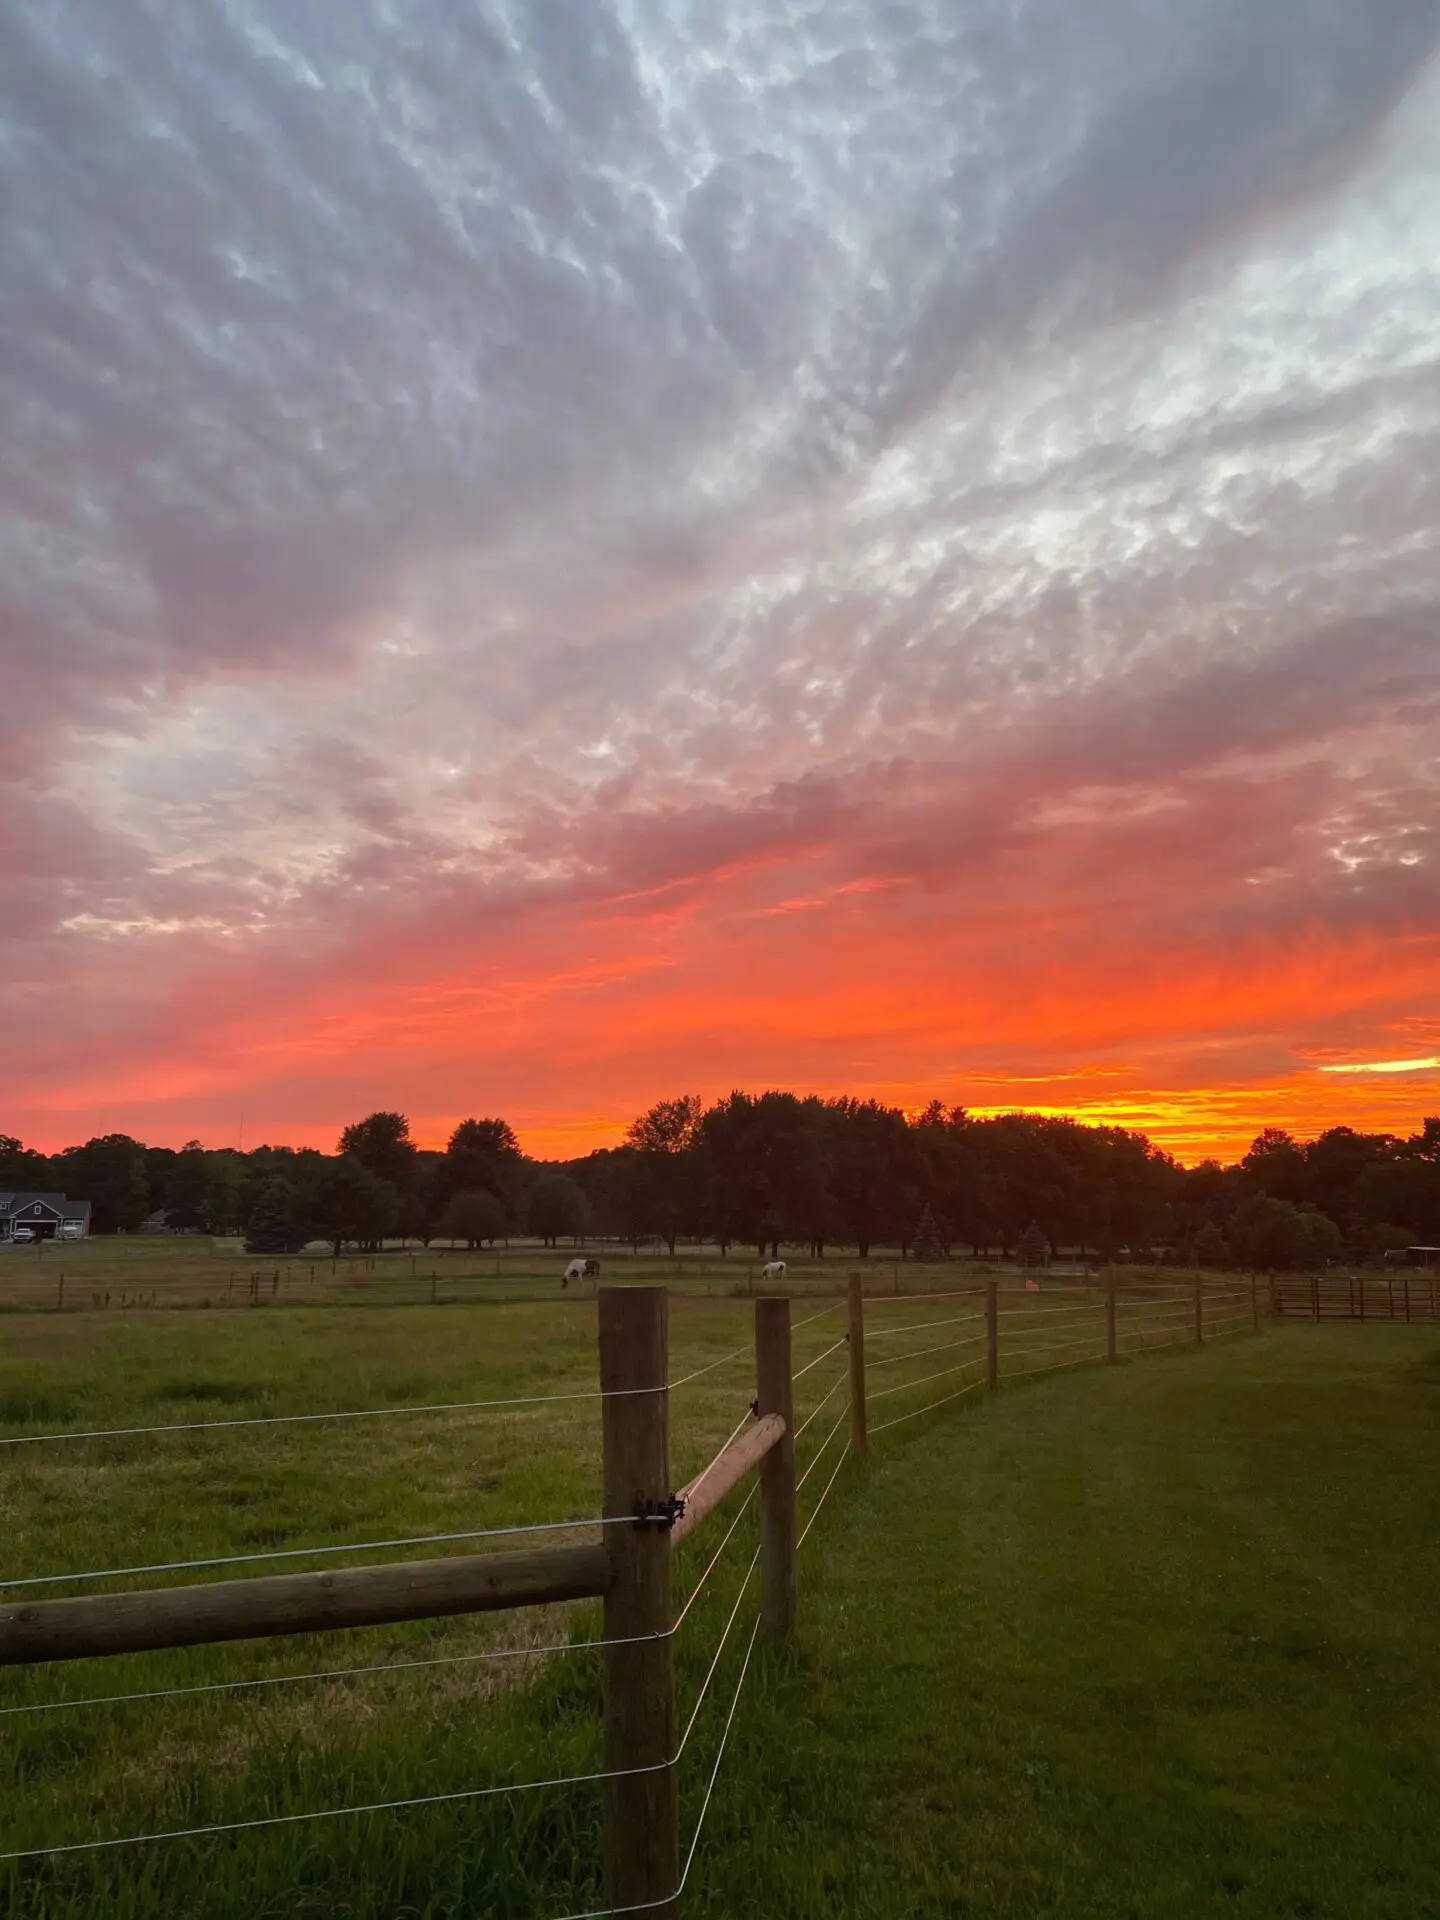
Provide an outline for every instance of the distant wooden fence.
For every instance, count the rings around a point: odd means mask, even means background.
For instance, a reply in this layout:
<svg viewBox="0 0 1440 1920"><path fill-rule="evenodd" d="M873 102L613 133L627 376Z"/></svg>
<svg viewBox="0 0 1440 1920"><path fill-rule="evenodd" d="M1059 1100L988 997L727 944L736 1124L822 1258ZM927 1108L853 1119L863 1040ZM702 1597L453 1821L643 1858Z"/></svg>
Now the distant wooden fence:
<svg viewBox="0 0 1440 1920"><path fill-rule="evenodd" d="M1269 1284L1272 1317L1324 1321L1428 1323L1440 1322L1440 1274L1420 1272L1380 1276L1274 1276Z"/></svg>
<svg viewBox="0 0 1440 1920"><path fill-rule="evenodd" d="M777 1648L789 1644L797 1628L797 1438L834 1393L848 1387L848 1452L863 1457L878 1433L973 1393L993 1392L1005 1380L1251 1331L1260 1324L1262 1300L1252 1280L1208 1289L1197 1279L1161 1296L1108 1287L1005 1294L1006 1314L998 1285L908 1298L936 1303L936 1319L896 1320L892 1295L870 1301L879 1318L867 1331L864 1279L854 1272L846 1299L810 1319L848 1310L847 1331L797 1372L792 1363L790 1298L765 1296L754 1301L755 1397L747 1419L702 1472L677 1492L670 1477L668 1294L661 1286L605 1286L597 1298L603 1497L600 1543L500 1552L46 1600L0 1599L0 1665L23 1665L396 1622L595 1597L604 1603L603 1772L588 1777L604 1783L607 1913L674 1914L685 1880L679 1852L672 1552L752 1470L758 1474L760 1599L757 1632ZM838 1374L829 1392L797 1430L794 1384L834 1355ZM921 1378L867 1388L867 1373L933 1356L941 1363ZM931 1388L942 1397L894 1414L892 1395ZM884 1343L919 1335L926 1344L897 1349Z"/></svg>

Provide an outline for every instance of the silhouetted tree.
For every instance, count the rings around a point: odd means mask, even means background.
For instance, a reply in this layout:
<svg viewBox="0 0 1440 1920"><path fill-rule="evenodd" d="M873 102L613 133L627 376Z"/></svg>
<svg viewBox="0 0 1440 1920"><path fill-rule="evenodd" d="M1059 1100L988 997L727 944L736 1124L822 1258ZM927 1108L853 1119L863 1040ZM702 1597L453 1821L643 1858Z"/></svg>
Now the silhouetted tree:
<svg viewBox="0 0 1440 1920"><path fill-rule="evenodd" d="M1223 1270L1231 1266L1233 1259L1228 1241L1218 1227L1207 1221L1199 1229L1192 1244L1192 1259L1195 1266L1206 1269Z"/></svg>
<svg viewBox="0 0 1440 1920"><path fill-rule="evenodd" d="M464 1239L472 1249L484 1242L493 1242L505 1234L507 1225L504 1209L495 1195L483 1189L473 1189L458 1192L450 1198L435 1225L435 1237L452 1240Z"/></svg>
<svg viewBox="0 0 1440 1920"><path fill-rule="evenodd" d="M579 1237L587 1230L589 1210L584 1193L574 1180L563 1174L551 1174L540 1178L530 1190L526 1200L526 1225L530 1234L543 1240L546 1245L556 1245L560 1236Z"/></svg>
<svg viewBox="0 0 1440 1920"><path fill-rule="evenodd" d="M354 1158L346 1156L324 1162L312 1189L302 1196L298 1211L308 1236L328 1240L337 1255L348 1242L364 1247L377 1246L396 1226L400 1200L393 1185L375 1175Z"/></svg>
<svg viewBox="0 0 1440 1920"><path fill-rule="evenodd" d="M306 1237L296 1220L294 1191L286 1178L275 1176L266 1180L257 1195L249 1217L245 1240L245 1252L261 1254L288 1254L300 1251Z"/></svg>
<svg viewBox="0 0 1440 1920"><path fill-rule="evenodd" d="M148 1214L150 1195L142 1146L130 1136L117 1133L96 1137L79 1146L67 1149L53 1165L68 1196L92 1203L92 1230L99 1233L136 1230Z"/></svg>
<svg viewBox="0 0 1440 1920"><path fill-rule="evenodd" d="M337 1155L352 1157L374 1175L389 1182L399 1192L403 1192L416 1172L417 1148L411 1137L407 1115L392 1111L376 1111L364 1119L344 1128L337 1146Z"/></svg>

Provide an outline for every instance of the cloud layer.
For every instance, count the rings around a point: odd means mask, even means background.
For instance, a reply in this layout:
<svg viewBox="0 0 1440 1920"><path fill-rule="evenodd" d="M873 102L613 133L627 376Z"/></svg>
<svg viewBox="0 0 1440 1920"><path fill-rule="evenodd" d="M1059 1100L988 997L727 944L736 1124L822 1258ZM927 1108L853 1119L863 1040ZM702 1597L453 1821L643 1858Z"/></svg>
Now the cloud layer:
<svg viewBox="0 0 1440 1920"><path fill-rule="evenodd" d="M4 1125L49 1145L94 1129L325 1139L366 1104L402 1105L437 1133L462 1110L504 1108L540 1148L599 1138L663 1092L761 1081L1078 1108L1135 1119L1188 1153L1287 1115L1306 1127L1352 1112L1403 1125L1440 1097L1440 1075L1325 1076L1323 1064L1428 1056L1440 1036L1439 735L1440 0L1224 0L1190 11L1148 0L836 0L555 7L404 0L61 0L0 19L0 645L4 658L0 1022L13 1060Z"/></svg>

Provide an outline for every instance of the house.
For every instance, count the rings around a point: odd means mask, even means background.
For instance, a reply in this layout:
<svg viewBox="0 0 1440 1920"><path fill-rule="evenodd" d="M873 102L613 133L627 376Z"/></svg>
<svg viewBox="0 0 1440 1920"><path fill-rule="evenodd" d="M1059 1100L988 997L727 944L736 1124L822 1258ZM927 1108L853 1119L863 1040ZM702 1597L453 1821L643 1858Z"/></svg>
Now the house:
<svg viewBox="0 0 1440 1920"><path fill-rule="evenodd" d="M90 1231L91 1202L71 1201L64 1194L27 1192L0 1192L0 1246L50 1239L72 1240L87 1237Z"/></svg>

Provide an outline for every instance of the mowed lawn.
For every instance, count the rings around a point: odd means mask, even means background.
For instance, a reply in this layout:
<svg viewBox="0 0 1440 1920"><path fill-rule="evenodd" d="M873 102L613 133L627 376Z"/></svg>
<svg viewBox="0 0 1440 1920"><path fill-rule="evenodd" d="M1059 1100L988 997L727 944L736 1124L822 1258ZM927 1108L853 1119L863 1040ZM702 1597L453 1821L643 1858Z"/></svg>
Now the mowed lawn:
<svg viewBox="0 0 1440 1920"><path fill-rule="evenodd" d="M803 1654L791 1675L764 1677L739 1717L691 1911L712 1915L899 1916L1101 1916L1138 1920L1289 1916L1415 1920L1440 1913L1440 1340L1433 1330L1346 1326L1282 1329L1218 1350L1157 1355L1115 1370L1064 1375L912 1428L827 1510L819 1552L802 1569Z"/></svg>
<svg viewBox="0 0 1440 1920"><path fill-rule="evenodd" d="M794 1662L752 1661L685 1896L685 1915L920 1916L1423 1915L1440 1910L1436 1823L1440 1453L1440 1334L1426 1328L1297 1327L1040 1378L899 1424L841 1473L801 1556L801 1638ZM0 1675L0 1707L420 1659L453 1663L298 1684L2 1717L6 1848L313 1811L591 1771L599 1765L599 1660L592 1650L518 1663L456 1658L598 1631L596 1609L583 1607L163 1654ZM598 1495L594 1401L16 1449L0 1457L0 1522L8 1576L594 1513ZM538 1306L10 1319L0 1373L6 1432L580 1391L594 1385L594 1310L588 1302ZM0 1910L34 1920L86 1915L541 1920L600 1907L598 1793L584 1785L0 1865ZM746 1303L687 1299L672 1306L672 1377L722 1361L673 1395L676 1482L712 1453L743 1413L751 1384ZM751 1511L677 1638L682 1726L700 1692L754 1547ZM742 1603L680 1769L685 1838L698 1817L753 1619L753 1591ZM819 1455L842 1391L801 1440L807 1517L839 1447ZM797 1366L825 1353L844 1322L797 1306ZM689 1593L729 1521L727 1511L682 1552L676 1592ZM843 1350L808 1371L796 1394L804 1418L844 1373ZM934 1320L934 1306L876 1302L875 1325ZM889 1418L941 1390L920 1385L882 1403Z"/></svg>

